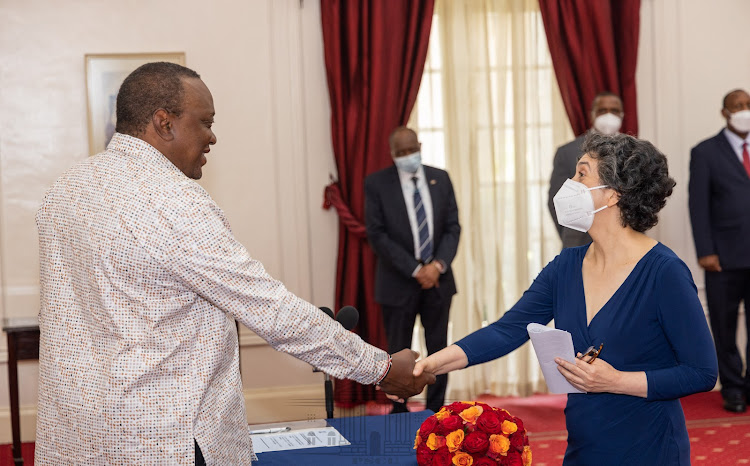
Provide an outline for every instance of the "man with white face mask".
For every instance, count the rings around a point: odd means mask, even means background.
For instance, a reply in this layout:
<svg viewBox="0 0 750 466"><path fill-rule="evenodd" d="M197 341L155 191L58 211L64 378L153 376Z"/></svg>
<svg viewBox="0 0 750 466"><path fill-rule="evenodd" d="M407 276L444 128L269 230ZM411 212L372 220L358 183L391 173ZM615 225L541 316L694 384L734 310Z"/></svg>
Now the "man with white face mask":
<svg viewBox="0 0 750 466"><path fill-rule="evenodd" d="M622 102L619 96L610 92L601 92L593 98L590 116L592 128L572 141L558 148L554 160L553 170L551 176L548 197L548 207L563 244L563 248L579 246L590 243L592 239L587 233L561 226L558 221L553 199L565 182L574 176L576 164L582 154L581 147L587 134L592 131L607 135L616 134L620 129L624 115Z"/></svg>
<svg viewBox="0 0 750 466"><path fill-rule="evenodd" d="M743 364L736 342L739 303L744 300L746 330L750 336L750 319L747 311L750 306L750 153L750 94L737 88L725 96L721 113L728 124L718 134L698 144L691 151L689 191L689 204L693 234L699 265L705 270L705 287L711 325L719 363L719 371L724 407L729 412L744 412L750 395L750 372L746 368L743 375ZM750 360L750 345L745 348L746 360Z"/></svg>
<svg viewBox="0 0 750 466"><path fill-rule="evenodd" d="M421 145L415 132L405 127L398 127L390 134L389 143L394 165L369 175L365 181L365 220L368 239L377 257L377 268L375 280L375 299L381 306L389 348L410 349L415 318L419 315L424 328L428 355L446 347L449 310L452 298L456 290L451 264L457 249L460 232L457 206L452 184L447 172L421 163ZM436 412L443 406L448 375L442 375L427 390L426 407ZM406 412L405 403L394 402L393 412Z"/></svg>

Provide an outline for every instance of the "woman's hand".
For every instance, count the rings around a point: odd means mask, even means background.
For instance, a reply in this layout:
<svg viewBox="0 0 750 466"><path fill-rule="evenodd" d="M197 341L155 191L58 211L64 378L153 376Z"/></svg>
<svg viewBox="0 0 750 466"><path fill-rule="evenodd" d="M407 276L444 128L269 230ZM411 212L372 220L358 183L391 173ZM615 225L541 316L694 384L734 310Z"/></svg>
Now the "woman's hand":
<svg viewBox="0 0 750 466"><path fill-rule="evenodd" d="M616 388L621 377L621 372L615 369L608 363L601 359L596 359L590 364L584 360L576 359L575 363L569 362L561 358L555 358L560 373L575 387L583 392L592 393L606 392L617 393Z"/></svg>
<svg viewBox="0 0 750 466"><path fill-rule="evenodd" d="M648 397L648 382L645 372L626 372L617 370L608 363L600 358L596 359L590 364L585 360L576 359L574 363L568 362L561 358L555 358L560 373L575 387L584 392L593 393L599 393L603 392L636 396L644 398Z"/></svg>

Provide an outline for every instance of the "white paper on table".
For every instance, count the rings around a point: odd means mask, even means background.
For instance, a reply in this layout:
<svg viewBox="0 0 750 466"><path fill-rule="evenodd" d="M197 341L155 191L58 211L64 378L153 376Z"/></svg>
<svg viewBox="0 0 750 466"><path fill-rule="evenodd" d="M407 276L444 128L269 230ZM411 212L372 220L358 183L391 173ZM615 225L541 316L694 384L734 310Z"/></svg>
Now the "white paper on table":
<svg viewBox="0 0 750 466"><path fill-rule="evenodd" d="M553 358L558 357L570 362L575 362L575 357L571 334L569 332L548 327L535 323L531 323L527 325L527 331L538 359L547 385L550 393L583 393L582 391L572 386L559 371Z"/></svg>
<svg viewBox="0 0 750 466"><path fill-rule="evenodd" d="M260 434L251 435L254 453L258 453L324 447L330 447L350 445L350 442L343 437L333 426L294 430L282 433Z"/></svg>

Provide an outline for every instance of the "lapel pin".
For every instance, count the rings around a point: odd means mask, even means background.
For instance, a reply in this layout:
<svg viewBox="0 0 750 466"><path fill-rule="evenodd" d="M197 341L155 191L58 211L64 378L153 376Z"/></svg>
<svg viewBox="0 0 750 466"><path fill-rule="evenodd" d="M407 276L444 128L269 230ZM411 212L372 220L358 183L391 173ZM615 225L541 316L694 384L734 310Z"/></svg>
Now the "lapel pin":
<svg viewBox="0 0 750 466"><path fill-rule="evenodd" d="M436 185L437 183L438 182L434 179L431 179L430 181L430 185Z"/></svg>

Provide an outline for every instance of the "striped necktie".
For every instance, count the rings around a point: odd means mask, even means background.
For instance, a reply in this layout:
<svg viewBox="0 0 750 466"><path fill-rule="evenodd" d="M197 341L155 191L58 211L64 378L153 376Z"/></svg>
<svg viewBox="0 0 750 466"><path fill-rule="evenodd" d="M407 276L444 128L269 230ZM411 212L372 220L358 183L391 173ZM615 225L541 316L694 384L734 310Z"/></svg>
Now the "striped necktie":
<svg viewBox="0 0 750 466"><path fill-rule="evenodd" d="M748 152L748 143L744 142L742 147L743 151L742 153L743 157L743 164L746 171L748 175L749 178L750 176L750 155Z"/></svg>
<svg viewBox="0 0 750 466"><path fill-rule="evenodd" d="M415 175L412 179L415 188L414 197L413 196L418 228L419 242L419 258L421 262L426 264L432 260L432 241L429 234L429 228L426 213L417 184L418 179Z"/></svg>

